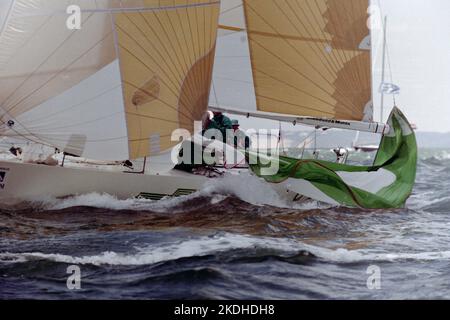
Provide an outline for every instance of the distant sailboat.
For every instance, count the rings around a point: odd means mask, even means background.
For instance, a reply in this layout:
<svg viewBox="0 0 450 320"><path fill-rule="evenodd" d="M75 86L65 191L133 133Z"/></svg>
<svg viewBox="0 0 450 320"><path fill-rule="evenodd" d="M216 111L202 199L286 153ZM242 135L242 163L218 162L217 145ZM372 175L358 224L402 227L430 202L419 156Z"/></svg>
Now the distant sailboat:
<svg viewBox="0 0 450 320"><path fill-rule="evenodd" d="M66 27L66 2L51 0L9 0L8 13L0 16L0 136L50 147L71 155L106 162L145 159L142 170L123 172L123 167L80 165L48 166L25 163L16 160L0 161L0 199L30 199L45 195L58 197L93 192L106 192L122 198L142 196L153 199L188 194L200 189L211 175L195 175L173 169L172 150L181 146L171 139L173 131L180 128L195 135L194 121L201 121L208 107L229 113L321 127L338 128L382 134L383 138L374 165L370 167L356 167L320 161L287 158L270 159L279 163L279 171L267 177L264 173L263 155L251 152L244 154L251 163L250 169L223 168L222 174L230 171L261 176L283 197L290 201L307 198L328 203L371 208L398 207L404 204L413 187L416 167L416 148L414 132L400 111L395 107L387 124L372 122L371 46L367 20L368 0L314 0L229 0L225 1L203 0L128 0L77 0L70 3L81 7L81 28L73 30Z"/></svg>

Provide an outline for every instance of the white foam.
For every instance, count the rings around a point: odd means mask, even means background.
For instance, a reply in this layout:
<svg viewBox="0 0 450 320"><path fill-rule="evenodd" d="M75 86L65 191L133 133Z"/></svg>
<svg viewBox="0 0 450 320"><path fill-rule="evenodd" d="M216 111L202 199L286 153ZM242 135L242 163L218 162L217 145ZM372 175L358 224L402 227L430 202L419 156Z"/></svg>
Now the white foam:
<svg viewBox="0 0 450 320"><path fill-rule="evenodd" d="M51 198L51 197L33 201L33 205L49 210L61 210L73 207L86 206L96 208L100 208L114 210L123 210L146 211L165 212L176 207L189 200L200 196L199 192L192 195L173 198L168 197L158 201L146 199L139 199L133 198L122 200L109 194L91 193L89 194L80 195L61 199ZM217 197L212 200L221 201ZM176 212L176 210L170 210L170 212Z"/></svg>
<svg viewBox="0 0 450 320"><path fill-rule="evenodd" d="M408 200L408 207L410 207L416 210L423 212L423 208L424 208L435 205L436 204L448 202L450 200L450 196L442 196L434 199L432 198L436 193L436 191L432 190L434 191L424 192L411 196Z"/></svg>
<svg viewBox="0 0 450 320"><path fill-rule="evenodd" d="M29 253L10 253L0 254L0 261L13 262L22 262L26 260L40 259L53 261L57 262L79 264L106 265L145 265L150 264L187 257L200 256L232 249L243 249L256 246L261 241L244 236L227 234L222 236L207 237L203 237L196 239L190 239L157 246L151 246L143 248L139 248L137 253L130 255L111 252L104 252L98 255L91 256L75 257L59 254L46 254L37 252Z"/></svg>
<svg viewBox="0 0 450 320"><path fill-rule="evenodd" d="M86 265L147 265L182 258L200 256L236 249L252 249L256 248L276 250L285 255L292 255L302 250L308 251L319 258L329 262L343 263L368 262L393 262L401 260L429 261L436 260L450 260L450 251L421 252L387 253L373 252L366 250L331 249L302 243L292 239L285 239L267 238L230 234L226 233L210 237L204 237L140 248L133 254L124 254L112 252L103 252L97 255L77 257L55 253L56 254L47 254L38 252L24 253L6 253L0 254L0 262L7 263L15 263L33 260L45 260L63 263Z"/></svg>
<svg viewBox="0 0 450 320"><path fill-rule="evenodd" d="M335 251L335 256L333 260L337 262L349 262L347 263L369 261L392 262L404 260L426 261L443 260L450 260L450 251L421 252L415 253L366 253L359 251L351 251L344 249L339 249Z"/></svg>
<svg viewBox="0 0 450 320"><path fill-rule="evenodd" d="M222 178L218 179L212 179L206 183L203 189L190 195L173 198L168 197L158 201L143 199L128 199L122 200L112 195L99 193L92 193L60 199L50 197L37 199L32 202L33 206L41 207L47 210L61 210L73 207L84 206L114 210L144 210L159 212L171 212L176 213L175 208L179 206L181 211L183 202L195 199L200 197L211 198L210 203L214 205L224 200L229 196L235 196L250 204L259 206L268 205L281 208L293 208L301 210L317 209L320 205L315 202L301 203L292 204L281 198L279 194L272 188L270 184L255 176L244 173L240 175L226 175Z"/></svg>
<svg viewBox="0 0 450 320"><path fill-rule="evenodd" d="M439 154L435 157L439 160L450 160L450 152L447 150L443 150L439 152Z"/></svg>
<svg viewBox="0 0 450 320"><path fill-rule="evenodd" d="M281 198L279 194L273 189L270 183L268 183L261 178L255 176L248 173L242 173L238 175L229 174L220 179L217 179L207 182L204 188L200 193L205 196L213 194L232 195L250 204L258 206L268 205L281 208L310 209L314 209L318 208L318 204L316 202L304 203L297 203L293 204Z"/></svg>
<svg viewBox="0 0 450 320"><path fill-rule="evenodd" d="M108 194L91 193L82 195L70 197L64 199L60 199L50 198L39 201L39 202L43 202L48 210L60 210L72 207L82 206L86 206L98 208L102 208L116 210L120 210L132 208L136 203L135 199L120 200L113 196Z"/></svg>
<svg viewBox="0 0 450 320"><path fill-rule="evenodd" d="M433 160L443 161L450 160L450 151L448 150L436 150L431 152L428 152L422 151L426 154L421 154L418 156L421 158L419 159L424 161L431 160L435 159Z"/></svg>
<svg viewBox="0 0 450 320"><path fill-rule="evenodd" d="M243 174L239 175L227 175L220 179L210 180L202 191L203 195L209 195L215 193L235 196L246 202L255 205L265 205L284 206L287 204L282 201L277 193L267 183L256 177L249 174Z"/></svg>

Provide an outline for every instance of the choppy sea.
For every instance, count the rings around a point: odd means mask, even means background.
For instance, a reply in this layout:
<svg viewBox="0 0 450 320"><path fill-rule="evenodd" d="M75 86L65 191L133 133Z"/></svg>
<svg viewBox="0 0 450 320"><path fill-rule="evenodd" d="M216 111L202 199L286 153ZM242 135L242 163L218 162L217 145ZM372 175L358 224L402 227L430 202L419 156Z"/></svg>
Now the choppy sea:
<svg viewBox="0 0 450 320"><path fill-rule="evenodd" d="M7 207L0 204L0 299L376 299L409 299L450 298L450 150L421 150L415 189L405 209L375 211L324 206L313 203L290 207L277 197L266 185L256 178L243 181L233 178L213 182L197 193L186 197L155 202L148 200L118 200L106 194L91 194L63 199L46 198L36 202Z"/></svg>

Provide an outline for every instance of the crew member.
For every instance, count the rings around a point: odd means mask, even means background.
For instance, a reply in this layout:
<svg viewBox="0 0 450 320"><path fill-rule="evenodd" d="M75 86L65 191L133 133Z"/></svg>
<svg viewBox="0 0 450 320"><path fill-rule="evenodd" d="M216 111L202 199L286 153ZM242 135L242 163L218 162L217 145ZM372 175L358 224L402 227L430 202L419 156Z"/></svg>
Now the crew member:
<svg viewBox="0 0 450 320"><path fill-rule="evenodd" d="M232 120L232 126L234 133L234 138L232 142L232 145L236 148L244 148L247 150L249 149L251 145L251 141L249 137L246 135L244 131L240 130L240 125L238 120Z"/></svg>
<svg viewBox="0 0 450 320"><path fill-rule="evenodd" d="M213 117L209 122L207 127L206 130L212 129L216 129L220 131L222 135L224 143L225 141L226 143L227 130L232 130L232 121L221 112L213 112Z"/></svg>

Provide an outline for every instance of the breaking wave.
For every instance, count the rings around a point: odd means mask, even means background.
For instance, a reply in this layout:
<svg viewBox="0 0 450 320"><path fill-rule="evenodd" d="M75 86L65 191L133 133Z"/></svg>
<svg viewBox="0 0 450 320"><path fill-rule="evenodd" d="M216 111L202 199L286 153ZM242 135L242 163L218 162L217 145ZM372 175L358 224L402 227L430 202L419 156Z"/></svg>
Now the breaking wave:
<svg viewBox="0 0 450 320"><path fill-rule="evenodd" d="M85 207L100 208L114 210L129 210L142 211L165 212L170 211L175 213L180 211L184 211L183 204L200 199L208 199L207 204L215 204L222 201L228 197L235 197L251 205L258 206L270 206L282 208L292 208L301 210L316 209L320 206L317 202L311 202L293 205L284 200L274 191L270 185L259 178L251 175L242 176L228 175L223 178L212 180L207 182L202 189L190 195L174 198L168 197L158 201L143 199L120 199L109 194L101 193L92 193L80 195L59 199L50 197L32 201L31 205L35 208L46 210L62 210L74 207Z"/></svg>
<svg viewBox="0 0 450 320"><path fill-rule="evenodd" d="M141 248L135 248L135 254L125 254L108 251L95 255L77 257L63 254L34 252L26 253L0 253L0 262L7 263L21 263L30 261L45 260L59 263L102 266L100 265L123 266L130 266L147 265L185 258L200 257L210 255L230 252L234 250L245 249L247 254L252 250L267 250L281 257L288 257L300 255L335 263L384 262L391 262L412 260L417 261L450 260L450 251L382 253L365 250L331 249L307 244L291 239L266 238L224 233L220 235L202 237L155 246L153 245Z"/></svg>

